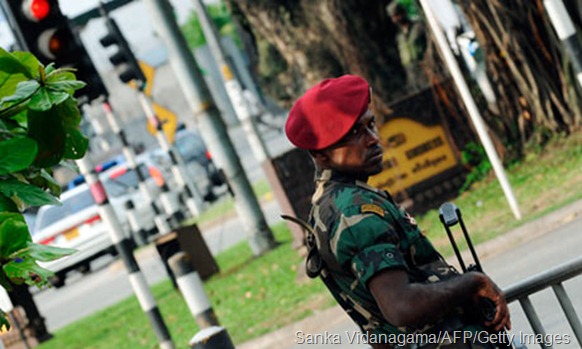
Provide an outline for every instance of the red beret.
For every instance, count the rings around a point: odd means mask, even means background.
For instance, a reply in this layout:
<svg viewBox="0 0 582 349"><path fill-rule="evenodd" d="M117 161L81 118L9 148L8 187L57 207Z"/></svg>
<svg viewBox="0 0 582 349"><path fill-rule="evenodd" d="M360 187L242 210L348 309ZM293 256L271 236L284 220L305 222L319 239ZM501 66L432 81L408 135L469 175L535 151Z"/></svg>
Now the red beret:
<svg viewBox="0 0 582 349"><path fill-rule="evenodd" d="M326 79L306 91L304 95L297 100L291 109L285 127L286 134L291 143L300 148L308 150L319 150L329 147L338 141L350 130L357 120L367 109L370 102L370 91L368 83L361 77L352 75L346 75L336 78Z"/></svg>

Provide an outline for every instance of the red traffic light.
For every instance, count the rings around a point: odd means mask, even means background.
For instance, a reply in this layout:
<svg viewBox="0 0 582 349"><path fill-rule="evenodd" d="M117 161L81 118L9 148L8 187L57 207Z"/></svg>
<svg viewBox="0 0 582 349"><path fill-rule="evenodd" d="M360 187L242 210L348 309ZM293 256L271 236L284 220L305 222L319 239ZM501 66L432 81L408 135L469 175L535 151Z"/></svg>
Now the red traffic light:
<svg viewBox="0 0 582 349"><path fill-rule="evenodd" d="M29 19L37 22L41 21L47 17L51 11L51 5L48 0L28 0L23 3L23 11Z"/></svg>

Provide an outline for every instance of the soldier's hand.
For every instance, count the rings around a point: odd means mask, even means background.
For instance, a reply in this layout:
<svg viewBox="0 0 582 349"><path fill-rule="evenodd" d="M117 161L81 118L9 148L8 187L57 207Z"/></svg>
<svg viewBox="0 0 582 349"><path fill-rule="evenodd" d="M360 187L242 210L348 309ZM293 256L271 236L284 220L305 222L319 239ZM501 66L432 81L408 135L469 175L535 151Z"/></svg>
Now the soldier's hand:
<svg viewBox="0 0 582 349"><path fill-rule="evenodd" d="M503 293L495 283L490 278L483 274L482 275L483 276L482 285L474 296L473 300L475 305L479 306L483 304L483 299L487 299L494 305L495 313L493 319L485 321L484 325L496 331L499 331L503 329L511 329L511 324L508 306Z"/></svg>

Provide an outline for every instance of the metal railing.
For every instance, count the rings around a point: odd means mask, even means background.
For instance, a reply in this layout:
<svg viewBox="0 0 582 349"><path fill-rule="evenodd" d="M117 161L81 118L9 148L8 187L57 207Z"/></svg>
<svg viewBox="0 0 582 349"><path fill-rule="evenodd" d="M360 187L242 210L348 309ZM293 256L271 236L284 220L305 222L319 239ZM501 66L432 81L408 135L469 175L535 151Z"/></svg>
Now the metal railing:
<svg viewBox="0 0 582 349"><path fill-rule="evenodd" d="M578 258L533 276L510 286L504 290L506 295L507 302L519 301L520 304L535 334L542 338L546 338L546 332L534 308L529 296L540 291L551 287L554 292L581 348L582 348L582 325L574 307L562 283L567 280L582 274L582 258ZM552 348L551 343L540 343L541 348Z"/></svg>

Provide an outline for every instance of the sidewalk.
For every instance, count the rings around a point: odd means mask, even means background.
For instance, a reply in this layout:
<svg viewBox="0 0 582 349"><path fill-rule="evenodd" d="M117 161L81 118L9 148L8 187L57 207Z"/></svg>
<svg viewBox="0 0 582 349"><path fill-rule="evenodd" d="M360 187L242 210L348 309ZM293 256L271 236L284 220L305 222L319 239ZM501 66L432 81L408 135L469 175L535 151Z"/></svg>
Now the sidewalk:
<svg viewBox="0 0 582 349"><path fill-rule="evenodd" d="M369 348L365 345L351 344L345 334L359 330L339 306L335 306L298 322L291 324L280 329L244 343L237 345L237 349L297 349L306 347L313 348L351 348L358 349ZM477 252L482 260L488 259L507 251L525 242L553 231L577 219L582 217L582 199L571 204L521 226L497 238L476 246ZM327 333L338 333L343 334L341 344L309 344L306 340L305 334L325 334ZM452 264L457 264L453 257L448 261ZM298 344L302 341L306 343L302 345Z"/></svg>

